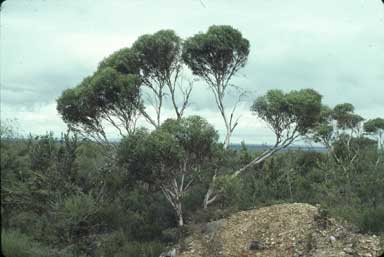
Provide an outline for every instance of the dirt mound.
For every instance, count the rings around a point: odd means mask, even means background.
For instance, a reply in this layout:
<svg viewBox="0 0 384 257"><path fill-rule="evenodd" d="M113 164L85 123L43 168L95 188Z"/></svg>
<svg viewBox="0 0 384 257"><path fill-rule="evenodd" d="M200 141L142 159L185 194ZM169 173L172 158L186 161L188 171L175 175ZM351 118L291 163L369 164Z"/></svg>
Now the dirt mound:
<svg viewBox="0 0 384 257"><path fill-rule="evenodd" d="M176 256L181 257L249 257L254 256L277 257L346 257L351 256L376 257L383 253L378 237L358 234L339 224L333 219L328 217L325 211L308 204L282 204L253 210L236 213L228 218L202 225L189 237L185 240L183 250Z"/></svg>

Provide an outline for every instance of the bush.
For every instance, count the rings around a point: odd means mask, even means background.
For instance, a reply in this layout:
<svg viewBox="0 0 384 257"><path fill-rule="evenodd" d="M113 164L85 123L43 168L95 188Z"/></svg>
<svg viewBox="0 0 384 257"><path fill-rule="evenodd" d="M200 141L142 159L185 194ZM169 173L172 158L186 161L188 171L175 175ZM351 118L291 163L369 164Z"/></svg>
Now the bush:
<svg viewBox="0 0 384 257"><path fill-rule="evenodd" d="M36 248L37 246L28 236L17 231L2 231L1 236L1 246L4 256L9 257L27 257L31 256L32 257L31 253L32 249Z"/></svg>
<svg viewBox="0 0 384 257"><path fill-rule="evenodd" d="M162 236L161 238L163 242L172 243L176 243L178 238L178 228L170 228L163 230L161 234L163 235Z"/></svg>
<svg viewBox="0 0 384 257"><path fill-rule="evenodd" d="M381 208L373 208L364 210L359 218L358 223L360 228L365 232L379 233L384 231L384 209L383 207Z"/></svg>
<svg viewBox="0 0 384 257"><path fill-rule="evenodd" d="M21 233L18 231L11 231L13 230L7 231L3 230L1 234L1 246L2 252L4 257L74 257L70 252L60 251L55 249L51 249L38 243L31 238L25 234Z"/></svg>
<svg viewBox="0 0 384 257"><path fill-rule="evenodd" d="M193 223L196 224L205 223L225 218L229 216L231 214L235 212L234 210L230 208L222 209L210 207L211 208L203 209L198 209L194 214L193 219Z"/></svg>
<svg viewBox="0 0 384 257"><path fill-rule="evenodd" d="M157 257L164 251L165 247L164 245L159 242L153 241L151 242L130 242L125 245L124 246L119 252L119 253L114 256L118 257Z"/></svg>
<svg viewBox="0 0 384 257"><path fill-rule="evenodd" d="M106 234L100 237L99 238L98 242L100 243L99 247L97 249L97 256L107 256L105 257L112 256L116 256L116 254L124 245L127 241L127 237L125 236L123 231L117 231L107 234Z"/></svg>

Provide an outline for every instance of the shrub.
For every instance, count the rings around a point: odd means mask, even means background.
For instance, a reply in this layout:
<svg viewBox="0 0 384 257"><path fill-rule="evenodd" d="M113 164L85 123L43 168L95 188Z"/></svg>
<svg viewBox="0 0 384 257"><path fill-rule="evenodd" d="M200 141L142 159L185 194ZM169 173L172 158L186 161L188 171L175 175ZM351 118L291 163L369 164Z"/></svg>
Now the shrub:
<svg viewBox="0 0 384 257"><path fill-rule="evenodd" d="M164 245L159 242L153 241L151 242L130 242L124 245L124 247L120 250L118 254L116 254L116 257L157 257L164 251L165 247Z"/></svg>
<svg viewBox="0 0 384 257"><path fill-rule="evenodd" d="M380 208L373 208L367 209L362 212L361 216L358 217L358 223L360 228L365 232L371 232L376 233L383 232L384 230L384 208L382 207Z"/></svg>
<svg viewBox="0 0 384 257"><path fill-rule="evenodd" d="M39 243L35 241L27 235L19 232L20 231L15 231L11 230L7 231L3 230L1 233L1 247L3 256L8 257L73 257L70 251L61 251L44 246Z"/></svg>
<svg viewBox="0 0 384 257"><path fill-rule="evenodd" d="M2 231L1 236L1 243L2 253L7 257L27 257L31 256L32 257L31 252L34 247L35 249L37 245L32 241L30 237L17 231Z"/></svg>

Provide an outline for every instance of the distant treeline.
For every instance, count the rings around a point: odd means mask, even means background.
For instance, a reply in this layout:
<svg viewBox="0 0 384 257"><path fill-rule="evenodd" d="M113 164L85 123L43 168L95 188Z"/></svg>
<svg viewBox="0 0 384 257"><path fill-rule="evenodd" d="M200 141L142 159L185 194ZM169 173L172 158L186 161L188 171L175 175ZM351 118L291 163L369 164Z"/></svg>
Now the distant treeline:
<svg viewBox="0 0 384 257"><path fill-rule="evenodd" d="M313 146L295 145L291 145L293 146L288 146L288 147L282 150L283 151L296 150L307 151L322 152L326 152L327 150L327 148L320 146ZM250 152L255 152L264 151L269 149L273 146L266 144L247 144L246 147ZM241 149L242 145L240 144L231 144L229 148L237 151Z"/></svg>

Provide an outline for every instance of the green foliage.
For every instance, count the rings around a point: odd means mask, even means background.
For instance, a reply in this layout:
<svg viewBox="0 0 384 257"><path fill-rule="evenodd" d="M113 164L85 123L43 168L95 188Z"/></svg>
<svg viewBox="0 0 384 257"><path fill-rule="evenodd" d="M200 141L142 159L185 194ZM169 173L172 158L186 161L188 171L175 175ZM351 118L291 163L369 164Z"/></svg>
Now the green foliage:
<svg viewBox="0 0 384 257"><path fill-rule="evenodd" d="M384 119L380 118L376 118L374 119L368 120L368 121L364 123L364 130L369 133L377 133L381 130L384 130Z"/></svg>
<svg viewBox="0 0 384 257"><path fill-rule="evenodd" d="M88 194L80 193L66 198L61 202L56 202L54 207L56 214L60 220L62 220L70 225L77 225L82 222L84 222L92 218L92 216L96 215L99 209L95 200L92 195Z"/></svg>
<svg viewBox="0 0 384 257"><path fill-rule="evenodd" d="M60 251L56 249L51 249L38 243L28 236L17 231L9 230L11 231L2 230L1 235L1 248L3 256L8 257L71 257L75 256L68 251Z"/></svg>
<svg viewBox="0 0 384 257"><path fill-rule="evenodd" d="M166 79L168 79L172 72L180 68L181 43L181 39L177 36L173 30L161 30L151 35L147 34L139 37L134 43L132 47L138 62L138 67L140 67L141 73L144 80L147 81L153 78L159 81Z"/></svg>
<svg viewBox="0 0 384 257"><path fill-rule="evenodd" d="M359 217L358 224L360 228L364 231L369 231L375 233L380 233L384 231L384 207L380 207L382 208L373 208L375 209L368 208L364 209L362 213Z"/></svg>
<svg viewBox="0 0 384 257"><path fill-rule="evenodd" d="M345 104L339 104L334 107L332 115L335 121L336 119L338 128L345 129L352 129L356 128L359 124L361 122L365 119L358 115L353 113L354 111L354 107L352 104L348 103L343 103Z"/></svg>
<svg viewBox="0 0 384 257"><path fill-rule="evenodd" d="M183 52L182 56L184 61L190 68L194 74L208 80L214 81L215 75L219 75L221 81L226 81L230 79L232 75L245 65L249 54L249 41L241 36L243 35L237 30L229 26L211 26L206 33L200 33L188 39L184 42Z"/></svg>
<svg viewBox="0 0 384 257"><path fill-rule="evenodd" d="M321 105L321 95L311 89L305 89L297 91L292 91L286 94L279 90L269 90L265 96L258 97L252 105L251 110L257 114L260 118L268 123L273 129L276 135L280 137L283 133L283 131L288 131L291 129L290 133L299 132L300 134L304 134L316 125L320 117Z"/></svg>
<svg viewBox="0 0 384 257"><path fill-rule="evenodd" d="M138 60L137 60L135 51L130 48L122 48L109 56L99 63L98 70L98 71L102 70L106 68L112 68L120 73L125 74L132 74L139 75L140 73L140 67L138 64Z"/></svg>
<svg viewBox="0 0 384 257"><path fill-rule="evenodd" d="M98 114L96 109L85 96L83 92L86 85L91 83L91 78L87 77L80 83L78 87L74 88L66 89L62 94L57 100L57 110L61 115L63 121L69 124L80 125L84 127L84 130L96 130L99 125L97 122Z"/></svg>
<svg viewBox="0 0 384 257"><path fill-rule="evenodd" d="M124 139L119 146L119 157L120 161L127 169L133 178L148 182L156 182L163 181L176 176L181 172L186 172L181 169L185 162L187 170L185 171L190 175L197 167L210 159L217 143L218 137L217 133L211 125L201 117L195 116L190 117L177 120L166 120L159 129L154 131L149 134L146 130L138 130L132 135Z"/></svg>
<svg viewBox="0 0 384 257"><path fill-rule="evenodd" d="M131 113L140 105L139 90L140 81L138 77L134 75L124 75L109 67L107 67L94 74L90 85L84 88L84 94L91 104L95 106L101 115L107 115L109 112L112 116L120 112L126 115L132 115Z"/></svg>
<svg viewBox="0 0 384 257"><path fill-rule="evenodd" d="M169 133L173 135L188 155L188 157L193 159L196 161L205 159L211 156L216 144L218 140L218 136L217 132L212 125L208 123L205 119L199 116L189 116L189 117L182 119L178 121L170 119L165 121L162 125L160 129Z"/></svg>
<svg viewBox="0 0 384 257"><path fill-rule="evenodd" d="M382 151L384 151L384 139L383 134L384 136L384 119L380 118L377 118L369 120L368 121L364 123L363 127L365 132L369 135L376 137L378 149Z"/></svg>
<svg viewBox="0 0 384 257"><path fill-rule="evenodd" d="M180 180L179 166L185 158L189 160L187 177L194 180L187 194L183 195L182 202L184 210L183 214L187 223L207 222L225 217L235 211L286 202L297 202L320 203L329 209L333 214L348 220L357 225L364 231L380 233L384 230L382 222L384 170L379 160L383 158L377 150L372 139L341 134L331 142L339 160L348 160L347 141L352 154L358 153L352 166L346 168L338 163L329 152L288 151L277 154L254 167L239 177L231 178L232 171L238 169L243 163L259 154L248 151L244 143L239 151L225 150L217 142L217 133L207 121L199 117L193 116L178 121L169 119L156 131L137 130L121 142L117 155L120 159L119 163L111 163L104 155L105 148L90 141L78 142L76 137L67 135L58 140L51 135L32 137L26 140L2 140L2 194L2 223L5 233L19 233L13 236L2 235L14 257L25 253L22 249L34 249L25 256L156 256L165 249L164 244L171 244L180 239L180 233L176 231L176 214L159 188L158 181L166 185L174 175ZM214 184L220 193L218 200L207 209L202 209L202 200L214 173L218 174ZM163 177L156 174L161 167L152 160L166 164Z"/></svg>
<svg viewBox="0 0 384 257"><path fill-rule="evenodd" d="M122 247L122 249L114 256L119 257L136 257L140 256L147 257L158 257L164 250L164 245L158 242L130 242L126 244Z"/></svg>
<svg viewBox="0 0 384 257"><path fill-rule="evenodd" d="M18 232L14 231L2 231L1 240L2 252L4 256L15 257L27 257L32 256L32 249L37 247L38 245L34 242L27 236Z"/></svg>
<svg viewBox="0 0 384 257"><path fill-rule="evenodd" d="M182 59L187 66L191 69L193 74L204 80L210 88L213 94L217 106L225 124L226 134L223 147L226 148L230 145L230 138L234 130L238 124L238 120L234 116L237 104L240 100L241 94L232 109L231 113L226 113L224 101L225 96L230 89L234 89L239 90L239 88L230 83L231 78L246 64L249 53L249 41L242 36L241 32L229 26L222 25L218 26L214 25L209 27L207 33L200 33L186 40L183 45Z"/></svg>
<svg viewBox="0 0 384 257"><path fill-rule="evenodd" d="M248 163L252 160L252 156L248 150L248 149L244 141L241 142L241 147L239 151L240 159L240 160L243 166L244 165Z"/></svg>
<svg viewBox="0 0 384 257"><path fill-rule="evenodd" d="M86 78L75 88L65 90L57 101L57 109L66 123L72 128L84 133L93 133L100 134L105 140L105 133L102 122L108 122L113 126L122 134L122 130L129 134L133 129L133 123L137 111L142 108L140 93L140 87L141 81L138 76L129 74L127 75L121 73L110 67L106 67L97 71L91 76ZM116 119L123 124L116 123Z"/></svg>
<svg viewBox="0 0 384 257"><path fill-rule="evenodd" d="M57 109L71 130L57 139L50 133L40 136L20 137L12 124L2 123L0 129L2 250L5 256L70 257L140 256L145 257L159 256L169 244L173 244L188 233L188 228L175 228L183 225L183 217L188 225L222 218L235 211L277 203L296 202L320 203L337 216L349 220L366 232L384 233L384 172L382 144L384 121L380 118L369 120L362 126L363 118L354 113L354 105L347 103L337 105L332 109L321 104L321 95L311 88L284 93L280 90L271 90L254 101L251 110L272 128L276 136L276 146L264 152L250 152L244 142L239 151L224 148L218 141L217 130L204 119L198 116L182 117L184 106L178 110L174 96L176 83L184 62L194 74L204 79L215 93L215 100L226 123L227 131L232 132L236 125L233 115L226 117L223 99L231 77L246 64L249 53L249 43L239 31L229 26L211 26L206 33L200 33L183 42L173 30L162 30L150 35L143 35L129 48L123 48L103 60L94 74L85 78L78 86L64 91L57 101ZM169 119L160 124L160 115L156 122L144 111L143 85L157 96L159 116L167 85L178 119ZM272 154L292 144L297 137L308 135L310 131L314 140L327 146L326 152L289 151ZM105 122L115 127L123 139L115 145L108 142L105 131ZM139 112L157 128L152 131L134 127ZM202 208L204 198L211 185L218 199L207 209ZM253 162L240 176L233 176L234 171ZM94 139L81 141L74 131ZM184 100L188 99L190 91L184 91Z"/></svg>

